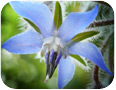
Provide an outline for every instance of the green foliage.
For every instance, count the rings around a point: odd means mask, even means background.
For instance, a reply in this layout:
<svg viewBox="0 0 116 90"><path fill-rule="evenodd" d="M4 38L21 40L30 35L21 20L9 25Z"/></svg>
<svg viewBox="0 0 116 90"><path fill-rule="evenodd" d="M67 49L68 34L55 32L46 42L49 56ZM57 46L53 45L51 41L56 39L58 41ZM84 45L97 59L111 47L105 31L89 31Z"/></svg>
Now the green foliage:
<svg viewBox="0 0 116 90"><path fill-rule="evenodd" d="M98 47L101 47L103 44L104 36L99 36L95 38L92 38L88 41L94 44Z"/></svg>
<svg viewBox="0 0 116 90"><path fill-rule="evenodd" d="M78 41L76 42L81 41L83 40L91 37L98 34L100 32L96 31L86 31L88 32L83 32L76 35L72 40L73 41Z"/></svg>
<svg viewBox="0 0 116 90"><path fill-rule="evenodd" d="M37 32L41 33L40 30L34 23L29 20L25 18L23 19L28 22Z"/></svg>
<svg viewBox="0 0 116 90"><path fill-rule="evenodd" d="M77 60L85 66L87 66L83 59L79 56L77 55L69 55L72 57Z"/></svg>
<svg viewBox="0 0 116 90"><path fill-rule="evenodd" d="M99 20L103 19L101 20L108 18L113 19L114 17L114 13L111 7L105 6L106 5L102 6L104 5L99 5L99 9L100 7L98 14L100 15L95 19Z"/></svg>
<svg viewBox="0 0 116 90"><path fill-rule="evenodd" d="M80 8L79 8L81 4L81 2L77 1L78 2L74 1L70 1L72 2L66 2L64 3L65 9L65 15L66 17L69 13L74 12L79 12L80 10Z"/></svg>
<svg viewBox="0 0 116 90"><path fill-rule="evenodd" d="M44 84L45 76L45 64L43 61L41 64L39 60L36 60L32 59L36 56L34 55L18 55L10 54L9 52L9 58L7 54L6 54L7 53L3 51L2 54L2 58L1 65L2 63L1 67L2 67L1 69L4 74L5 79L4 82L7 85L12 88L44 88L42 87L47 88L47 84ZM52 84L54 82L53 80ZM6 56L7 55L7 58Z"/></svg>
<svg viewBox="0 0 116 90"><path fill-rule="evenodd" d="M7 39L14 35L20 33L18 32L22 32L18 29L21 28L17 25L19 24L18 20L19 16L16 14L14 10L12 10L9 4L6 4L3 8L1 12L1 34L2 32L1 36L2 40L1 38L1 43L6 42L4 41L9 40Z"/></svg>
<svg viewBox="0 0 116 90"><path fill-rule="evenodd" d="M56 26L56 29L58 29L62 23L62 12L60 4L57 0L55 6L54 21Z"/></svg>

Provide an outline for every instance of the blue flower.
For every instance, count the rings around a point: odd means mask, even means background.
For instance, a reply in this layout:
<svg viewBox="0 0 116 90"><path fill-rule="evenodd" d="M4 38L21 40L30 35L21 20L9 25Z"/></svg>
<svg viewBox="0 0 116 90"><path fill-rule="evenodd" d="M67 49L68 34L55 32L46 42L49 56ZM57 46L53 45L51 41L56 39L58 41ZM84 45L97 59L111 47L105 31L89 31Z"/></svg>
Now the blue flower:
<svg viewBox="0 0 116 90"><path fill-rule="evenodd" d="M57 66L58 66L58 88L62 88L66 85L68 84L68 83L73 77L75 70L75 66L73 62L69 57L70 54L79 55L84 57L88 59L98 66L107 73L111 75L113 75L107 68L104 62L102 55L95 45L91 43L87 42L71 42L72 38L76 35L81 32L87 27L91 24L92 21L96 18L98 11L98 6L96 5L91 11L80 13L75 12L71 12L67 17L61 26L60 26L57 31L56 28L54 24L54 22L51 11L50 10L45 4L36 2L26 2L14 1L10 2L10 4L11 6L18 15L24 18L28 19L38 26L41 32L41 34L33 29L27 31L12 37L4 43L3 43L2 47L12 53L21 54L29 54L41 52L44 56L45 55L47 71L46 69L46 83L50 77L51 78Z"/></svg>

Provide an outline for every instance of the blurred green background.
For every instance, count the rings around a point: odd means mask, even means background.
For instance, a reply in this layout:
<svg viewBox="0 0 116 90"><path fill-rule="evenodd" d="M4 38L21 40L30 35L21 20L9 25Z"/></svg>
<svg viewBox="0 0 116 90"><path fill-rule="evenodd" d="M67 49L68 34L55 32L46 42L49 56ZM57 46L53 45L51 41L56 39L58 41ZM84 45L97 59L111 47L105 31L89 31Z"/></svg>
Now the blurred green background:
<svg viewBox="0 0 116 90"><path fill-rule="evenodd" d="M53 89L57 88L57 69L55 72L53 76L48 82L49 83L44 83L45 78L46 76L46 72L45 74L46 69L44 61L40 62L40 60L38 59L34 59L36 55L36 54L27 55L23 55L13 54L3 49L1 49L1 76L2 80L8 87L13 88L21 88L21 89L25 88L34 89L38 88L40 89L55 88ZM11 37L19 33L24 31L26 27L26 24L23 28L22 24L21 26L22 22L19 18L19 17L13 10L8 3L3 8L1 14L1 44L3 43ZM79 89L83 89L88 87L89 89L89 84L91 87L92 81L92 69L88 72L84 70L77 66L76 69L76 71L73 78L68 84L68 85L63 88L69 88L74 89L72 88ZM94 5L94 2L92 5L89 1L89 3L84 2L76 2L76 5L75 2L70 2L64 3L66 2L61 2L65 7L65 11L64 17L68 15L68 13L76 11L87 10L91 9ZM110 15L114 11L107 13L107 17L112 18L114 17ZM100 17L101 14L98 15L100 16L96 18L99 20L104 19L101 15ZM49 7L54 5L53 2L46 3L50 6ZM82 5L87 5L86 8L82 8L81 4ZM91 38L91 42L93 40L94 44L96 42L92 39ZM107 27L104 27L103 30L106 30ZM113 26L109 28L113 30ZM100 12L105 12L104 9ZM107 31L105 31L103 32L107 33ZM110 77L106 77L106 79L108 78ZM94 29L99 29L97 28L96 28ZM90 4L90 6L88 5ZM107 74L106 76L108 76Z"/></svg>

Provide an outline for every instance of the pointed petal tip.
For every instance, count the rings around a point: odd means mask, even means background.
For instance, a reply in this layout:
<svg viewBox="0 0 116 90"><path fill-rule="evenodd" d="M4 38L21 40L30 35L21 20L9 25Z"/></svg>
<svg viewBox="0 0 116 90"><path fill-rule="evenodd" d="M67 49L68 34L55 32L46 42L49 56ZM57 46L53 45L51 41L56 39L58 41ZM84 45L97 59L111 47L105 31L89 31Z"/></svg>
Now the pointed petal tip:
<svg viewBox="0 0 116 90"><path fill-rule="evenodd" d="M98 5L95 5L95 8L98 9Z"/></svg>
<svg viewBox="0 0 116 90"><path fill-rule="evenodd" d="M108 73L108 74L113 76L114 74L109 71L110 72L105 72L107 73Z"/></svg>
<svg viewBox="0 0 116 90"><path fill-rule="evenodd" d="M98 5L95 5L94 9L97 11L98 14Z"/></svg>
<svg viewBox="0 0 116 90"><path fill-rule="evenodd" d="M94 8L89 11L85 12L71 12L64 21L62 25L59 27L58 31L58 35L62 40L66 41L66 42L71 40L74 36L86 29L86 27L88 27L95 19L98 13L98 5L95 5Z"/></svg>
<svg viewBox="0 0 116 90"><path fill-rule="evenodd" d="M85 57L91 61L100 68L108 74L110 75L114 75L114 74L110 72L106 65L105 65L103 57L101 53L95 45L91 43L81 42L77 42L79 43L76 43L69 48L69 54L79 55Z"/></svg>
<svg viewBox="0 0 116 90"><path fill-rule="evenodd" d="M97 16L98 12L98 5L95 5L93 9L90 11L93 11L95 15L95 18Z"/></svg>
<svg viewBox="0 0 116 90"><path fill-rule="evenodd" d="M36 32L33 30L29 30L25 32L23 32L12 37L2 44L2 48L3 48L12 53L19 54L30 54L39 52L39 51L41 47L43 42L41 38L41 35Z"/></svg>
<svg viewBox="0 0 116 90"><path fill-rule="evenodd" d="M3 43L1 47L2 48L6 50L9 50L7 43L7 41Z"/></svg>
<svg viewBox="0 0 116 90"><path fill-rule="evenodd" d="M60 84L58 84L58 89L64 89L62 88L66 86L67 85L63 86Z"/></svg>
<svg viewBox="0 0 116 90"><path fill-rule="evenodd" d="M113 76L115 74L111 73L109 74Z"/></svg>
<svg viewBox="0 0 116 90"><path fill-rule="evenodd" d="M64 87L58 86L58 89L62 89Z"/></svg>
<svg viewBox="0 0 116 90"><path fill-rule="evenodd" d="M5 50L4 42L1 47L2 48L4 48Z"/></svg>

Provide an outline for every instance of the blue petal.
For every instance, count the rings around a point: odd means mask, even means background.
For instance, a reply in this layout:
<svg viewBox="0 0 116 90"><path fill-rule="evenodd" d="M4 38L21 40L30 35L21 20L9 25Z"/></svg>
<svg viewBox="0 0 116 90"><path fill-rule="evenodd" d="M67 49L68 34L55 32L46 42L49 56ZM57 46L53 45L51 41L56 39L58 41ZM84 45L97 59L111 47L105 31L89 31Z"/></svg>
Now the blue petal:
<svg viewBox="0 0 116 90"><path fill-rule="evenodd" d="M81 42L77 42L79 43L76 43L70 46L68 52L69 54L73 54L78 55L85 57L90 60L95 64L98 66L107 73L111 75L113 75L108 69L105 64L103 59L102 55L95 45L91 43Z"/></svg>
<svg viewBox="0 0 116 90"><path fill-rule="evenodd" d="M52 35L52 33L55 28L53 19L52 14L49 8L44 4L36 2L24 1L14 1L10 2L10 4L11 6L18 15L28 19L37 25L41 31L42 34L45 38Z"/></svg>
<svg viewBox="0 0 116 90"><path fill-rule="evenodd" d="M41 48L43 42L42 39L41 34L38 33L34 30L31 30L27 31L12 37L4 43L3 42L2 48L3 48L7 50L12 53L21 54L28 54L35 53L39 52L39 51Z"/></svg>
<svg viewBox="0 0 116 90"><path fill-rule="evenodd" d="M60 89L67 85L68 83L73 77L75 70L75 64L74 66L72 59L71 61L69 57L65 58L67 59L62 58L60 61L60 62L58 66L58 88Z"/></svg>
<svg viewBox="0 0 116 90"><path fill-rule="evenodd" d="M58 34L61 39L62 37L62 40L66 41L70 41L74 36L82 31L88 26L89 26L92 21L96 18L98 12L98 8L97 5L90 11L81 13L73 12L69 14L64 22L58 30Z"/></svg>

